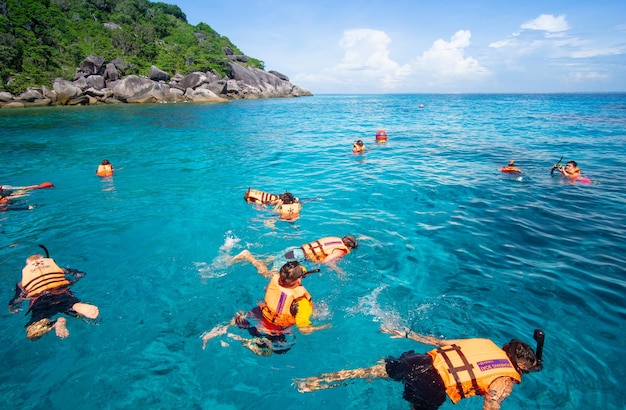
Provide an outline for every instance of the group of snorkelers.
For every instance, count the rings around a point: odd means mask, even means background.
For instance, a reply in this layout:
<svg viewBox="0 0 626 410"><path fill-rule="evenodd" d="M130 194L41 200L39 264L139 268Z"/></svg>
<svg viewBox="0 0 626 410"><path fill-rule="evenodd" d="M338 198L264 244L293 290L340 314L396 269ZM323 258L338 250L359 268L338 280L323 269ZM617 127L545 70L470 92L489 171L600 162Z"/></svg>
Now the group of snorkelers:
<svg viewBox="0 0 626 410"><path fill-rule="evenodd" d="M401 382L404 386L403 398L415 409L436 409L449 398L454 403L473 396L484 396L484 408L499 409L502 402L522 379L522 375L543 370L542 358L544 335L540 329L535 329L536 350L522 340L514 339L500 347L489 339L481 338L446 340L418 334L409 328L382 326L380 330L394 338L404 338L437 347L425 353L405 352L398 357L387 357L371 367L337 371L293 380L299 391L305 392L336 387L349 380L382 378ZM263 300L247 312L239 310L229 322L218 325L202 335L203 350L211 339L226 334L258 355L284 354L292 348L295 340L294 328L304 335L331 327L330 323L314 326L311 319L316 309L311 296L301 281L312 273L319 272L319 268L307 270L301 263L306 262L333 266L335 262L358 247L358 239L351 235L341 237L329 236L286 249L276 257L261 261L246 249L231 259L231 263L247 262L256 268L257 273L269 279ZM53 319L56 314L95 319L99 316L98 306L81 302L70 290L71 285L84 276L84 272L58 266L41 244L46 255L36 254L29 256L23 269L21 281L16 284L14 297L9 302L9 311L17 312L21 302L28 300L31 318L25 327L28 339L35 340L52 330L62 339L69 335L64 317ZM245 201L263 206L271 206L281 219L292 221L299 217L302 206L300 200L289 192L274 194L248 188L244 195ZM553 168L566 175L581 174L573 160L561 168L557 162ZM113 166L106 159L98 168L98 176L112 176ZM248 332L249 338L227 332L233 326ZM363 152L365 148L362 140L354 143L353 152ZM523 172L511 161L504 172ZM23 189L45 188L49 186L30 186ZM386 133L379 132L382 141L386 142ZM268 267L269 261L273 261L273 268Z"/></svg>

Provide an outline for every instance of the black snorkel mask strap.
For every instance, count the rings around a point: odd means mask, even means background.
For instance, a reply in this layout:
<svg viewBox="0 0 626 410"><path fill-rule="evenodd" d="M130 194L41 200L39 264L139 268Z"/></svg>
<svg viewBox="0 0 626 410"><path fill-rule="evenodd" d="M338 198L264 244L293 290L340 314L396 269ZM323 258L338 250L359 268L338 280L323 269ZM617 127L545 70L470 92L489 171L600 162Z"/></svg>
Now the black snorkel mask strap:
<svg viewBox="0 0 626 410"><path fill-rule="evenodd" d="M528 370L528 372L540 372L543 368L543 361L542 359L545 334L541 329L535 329L533 337L537 343L535 355L536 357L537 364Z"/></svg>

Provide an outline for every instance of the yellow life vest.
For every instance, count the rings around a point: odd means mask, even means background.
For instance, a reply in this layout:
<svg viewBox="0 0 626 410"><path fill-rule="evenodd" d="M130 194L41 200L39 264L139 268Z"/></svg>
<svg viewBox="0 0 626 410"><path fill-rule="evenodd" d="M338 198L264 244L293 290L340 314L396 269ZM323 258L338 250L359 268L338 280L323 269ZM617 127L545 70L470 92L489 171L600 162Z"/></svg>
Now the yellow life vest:
<svg viewBox="0 0 626 410"><path fill-rule="evenodd" d="M97 176L112 176L113 174L113 168L111 164L103 165L102 164L98 166L97 172Z"/></svg>
<svg viewBox="0 0 626 410"><path fill-rule="evenodd" d="M518 384L521 380L520 375L515 369L505 352L489 339L476 338L459 341L451 345L442 346L427 353L433 358L433 366L438 372L446 388L446 393L455 404L462 399L475 395L485 395L488 391L489 385L497 378L505 376L514 379Z"/></svg>
<svg viewBox="0 0 626 410"><path fill-rule="evenodd" d="M342 250L344 255L349 253L350 250L339 237L326 237L301 246L302 249L307 259L316 262L323 262L326 257L330 255L336 250L338 249Z"/></svg>
<svg viewBox="0 0 626 410"><path fill-rule="evenodd" d="M57 265L53 259L49 258L42 258L30 262L22 269L22 286L28 298L36 296L47 290L69 285L70 283L65 277L64 270Z"/></svg>
<svg viewBox="0 0 626 410"><path fill-rule="evenodd" d="M307 290L301 285L291 288L286 288L279 285L279 274L273 274L265 294L264 302L261 306L261 310L263 317L272 323L280 326L287 327L294 325L296 323L295 318L291 313L291 307L292 303L304 298L311 301L311 297Z"/></svg>
<svg viewBox="0 0 626 410"><path fill-rule="evenodd" d="M275 194L272 194L253 189L249 189L244 195L244 199L248 202L252 202L260 204L275 204L279 201L279 196Z"/></svg>

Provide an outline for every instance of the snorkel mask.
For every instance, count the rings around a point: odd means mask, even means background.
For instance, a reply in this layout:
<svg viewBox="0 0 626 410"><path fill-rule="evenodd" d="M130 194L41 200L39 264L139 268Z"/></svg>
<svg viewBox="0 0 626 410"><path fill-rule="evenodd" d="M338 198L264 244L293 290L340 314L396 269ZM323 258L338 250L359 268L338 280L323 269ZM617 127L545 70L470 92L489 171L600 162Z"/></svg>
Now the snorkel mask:
<svg viewBox="0 0 626 410"><path fill-rule="evenodd" d="M291 261L284 264L280 269L280 276L283 281L287 284L291 284L298 280L298 279L303 278L312 273L319 272L321 269L314 269L309 271L297 261Z"/></svg>
<svg viewBox="0 0 626 410"><path fill-rule="evenodd" d="M533 337L537 343L535 351L527 344L517 339L512 340L503 347L508 356L515 368L520 374L525 373L538 372L542 370L543 366L542 354L545 335L541 329L535 329ZM518 365L521 361L534 363L530 366L526 365L523 369Z"/></svg>

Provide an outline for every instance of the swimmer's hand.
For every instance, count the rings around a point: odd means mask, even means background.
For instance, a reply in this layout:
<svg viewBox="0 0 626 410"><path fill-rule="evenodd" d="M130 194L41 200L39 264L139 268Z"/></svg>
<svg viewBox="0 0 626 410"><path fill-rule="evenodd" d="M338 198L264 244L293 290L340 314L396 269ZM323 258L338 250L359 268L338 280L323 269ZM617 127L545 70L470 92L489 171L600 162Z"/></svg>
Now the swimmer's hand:
<svg viewBox="0 0 626 410"><path fill-rule="evenodd" d="M390 334L392 338L407 338L408 333L412 332L411 331L411 330L407 328L403 330L396 329L385 325L381 325L380 330L381 328L381 332L386 334Z"/></svg>
<svg viewBox="0 0 626 410"><path fill-rule="evenodd" d="M19 306L9 306L8 308L10 313L18 313L21 309L20 310Z"/></svg>
<svg viewBox="0 0 626 410"><path fill-rule="evenodd" d="M66 273L71 275L75 277L76 279L77 280L85 276L87 274L84 272L82 272L76 269L68 268L66 268Z"/></svg>
<svg viewBox="0 0 626 410"><path fill-rule="evenodd" d="M324 381L324 379L319 377L310 377L306 378L299 378L293 379L292 385L295 385L300 393L304 393L311 392L317 390L332 388L338 386L338 384L322 384Z"/></svg>

